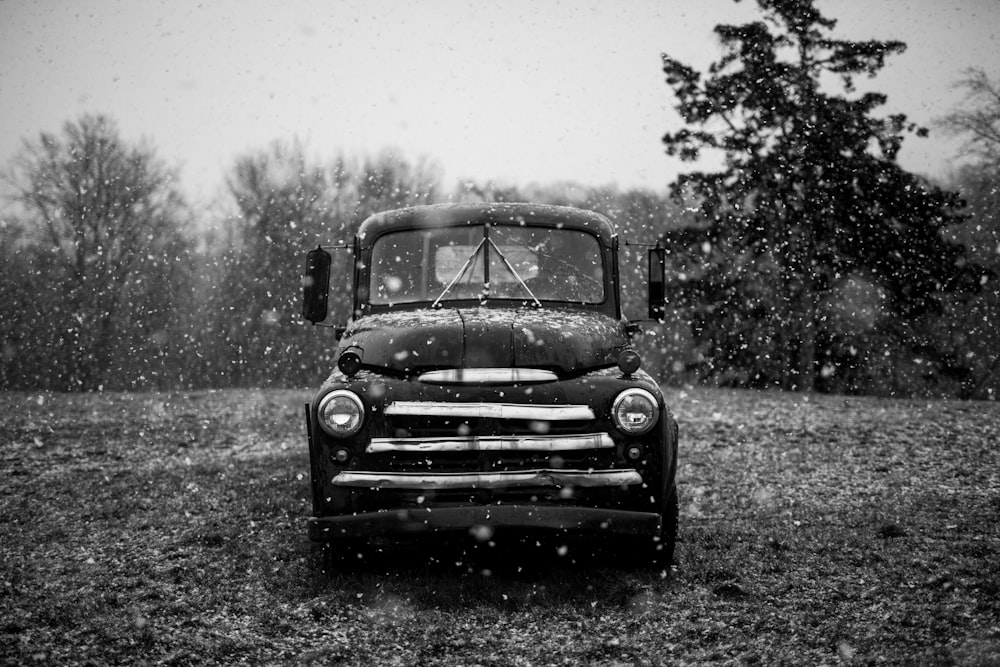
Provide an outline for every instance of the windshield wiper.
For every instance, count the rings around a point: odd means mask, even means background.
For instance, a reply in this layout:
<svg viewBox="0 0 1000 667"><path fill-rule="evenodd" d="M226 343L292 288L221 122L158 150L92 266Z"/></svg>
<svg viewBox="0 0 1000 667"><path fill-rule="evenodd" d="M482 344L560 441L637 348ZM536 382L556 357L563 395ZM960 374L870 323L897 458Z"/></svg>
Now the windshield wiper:
<svg viewBox="0 0 1000 667"><path fill-rule="evenodd" d="M439 307L440 302L451 289L466 273L489 237L485 236L476 247L462 266L458 272L445 287L441 294L436 298L431 307L435 308Z"/></svg>
<svg viewBox="0 0 1000 667"><path fill-rule="evenodd" d="M517 280L534 302L534 306L541 309L542 305L526 283L520 276L515 269L512 264L492 239L487 239L492 247L503 261L507 268Z"/></svg>
<svg viewBox="0 0 1000 667"><path fill-rule="evenodd" d="M459 270L432 304L430 308L438 308L441 301L458 281L459 282L473 264L482 249L483 250L484 260L484 282L485 296L489 298L489 265L491 260L489 254L490 247L494 250L501 259L506 267L531 298L536 308L541 308L542 304L519 274L500 248L490 237L489 233L491 225L487 223L484 227L484 234L483 238L470 255Z"/></svg>

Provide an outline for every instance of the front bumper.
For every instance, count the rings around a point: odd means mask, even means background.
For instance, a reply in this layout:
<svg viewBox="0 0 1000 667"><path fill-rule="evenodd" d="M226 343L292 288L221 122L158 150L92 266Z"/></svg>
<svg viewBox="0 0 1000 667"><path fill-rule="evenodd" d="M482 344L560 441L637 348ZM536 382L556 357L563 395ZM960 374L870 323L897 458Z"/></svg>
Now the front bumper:
<svg viewBox="0 0 1000 667"><path fill-rule="evenodd" d="M471 506L398 509L338 516L315 517L309 518L309 536L312 541L327 542L344 539L417 536L436 533L467 533L483 526L495 529L513 528L519 532L539 531L551 533L571 533L578 536L603 535L658 536L661 526L661 515L657 513L581 507L525 505L477 505Z"/></svg>
<svg viewBox="0 0 1000 667"><path fill-rule="evenodd" d="M494 473L393 473L344 471L335 476L331 482L334 486L389 490L458 490L546 488L578 487L582 488L623 487L643 484L641 475L635 469L605 470L600 471L584 470L537 469Z"/></svg>

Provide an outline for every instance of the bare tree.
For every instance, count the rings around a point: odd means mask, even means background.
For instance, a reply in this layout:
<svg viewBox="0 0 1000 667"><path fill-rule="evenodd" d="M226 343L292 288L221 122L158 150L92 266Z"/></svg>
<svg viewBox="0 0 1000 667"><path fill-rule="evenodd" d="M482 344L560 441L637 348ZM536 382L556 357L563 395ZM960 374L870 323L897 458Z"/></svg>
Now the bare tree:
<svg viewBox="0 0 1000 667"><path fill-rule="evenodd" d="M279 141L237 159L226 181L236 211L226 222L232 245L218 254L212 277L212 300L207 317L215 334L210 362L215 381L225 384L310 384L319 379L311 375L329 368L329 340L303 326L299 314L301 262L305 251L317 244L338 246L350 239L363 219L374 212L435 201L439 187L437 166L427 158L411 164L389 150L357 161L341 157L325 168L308 159L304 145ZM353 264L348 250L337 253L332 279L331 318L343 323L350 316L350 280Z"/></svg>
<svg viewBox="0 0 1000 667"><path fill-rule="evenodd" d="M354 223L358 224L370 215L385 210L409 206L434 203L439 197L440 169L433 160L421 158L414 164L398 155L396 151L385 149L374 157L366 156L355 170L354 192L357 198L353 218Z"/></svg>
<svg viewBox="0 0 1000 667"><path fill-rule="evenodd" d="M208 363L214 365L215 381L228 384L294 383L301 372L298 361L307 333L300 324L298 314L300 259L306 240L320 238L331 223L330 186L325 170L309 161L301 144L275 141L265 149L251 152L239 157L227 177L227 186L236 211L225 223L229 227L230 246L221 250L216 259L208 318L214 333Z"/></svg>
<svg viewBox="0 0 1000 667"><path fill-rule="evenodd" d="M174 176L147 146L131 146L121 139L115 121L103 115L85 115L75 122L66 122L61 134L41 133L36 141L26 141L4 178L12 190L11 199L16 211L14 224L21 228L25 241L23 252L29 254L35 288L35 316L22 324L38 331L18 331L16 338L29 341L45 337L52 347L38 361L53 369L51 380L58 388L87 390L155 383L143 373L151 357L168 343L174 293L189 246L182 232L187 216L186 204L174 186Z"/></svg>
<svg viewBox="0 0 1000 667"><path fill-rule="evenodd" d="M995 168L1000 167L1000 85L990 80L982 69L972 68L966 70L964 78L957 82L956 87L966 90L965 106L939 119L936 123L948 134L965 137L964 149Z"/></svg>

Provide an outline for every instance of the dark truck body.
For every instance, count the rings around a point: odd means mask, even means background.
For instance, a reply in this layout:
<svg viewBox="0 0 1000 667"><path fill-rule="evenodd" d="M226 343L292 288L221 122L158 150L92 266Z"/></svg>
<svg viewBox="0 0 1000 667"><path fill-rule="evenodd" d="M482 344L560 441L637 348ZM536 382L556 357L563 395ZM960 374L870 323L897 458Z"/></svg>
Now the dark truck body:
<svg viewBox="0 0 1000 667"><path fill-rule="evenodd" d="M449 532L466 533L482 539L502 533L625 537L648 549L650 558L669 564L677 529L676 487L677 426L655 380L638 368L638 357L630 347L630 326L620 315L617 237L605 217L576 209L525 204L486 204L418 207L374 215L361 225L354 243L354 319L343 332L337 352L338 364L307 409L314 515L309 521L310 539L331 544ZM325 276L329 276L329 257L311 253L306 276L306 317L316 322L325 316Z"/></svg>

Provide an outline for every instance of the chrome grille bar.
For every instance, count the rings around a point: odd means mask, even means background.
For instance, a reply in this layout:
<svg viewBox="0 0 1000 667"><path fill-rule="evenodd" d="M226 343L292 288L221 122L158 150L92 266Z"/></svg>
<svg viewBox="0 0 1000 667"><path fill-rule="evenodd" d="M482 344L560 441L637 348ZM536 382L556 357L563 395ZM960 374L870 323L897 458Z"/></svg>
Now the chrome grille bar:
<svg viewBox="0 0 1000 667"><path fill-rule="evenodd" d="M499 436L465 437L409 438L373 438L365 451L370 454L376 454L390 452L413 453L448 452L504 451L536 451L551 452L614 448L614 442L608 433L594 433L551 437L547 436Z"/></svg>
<svg viewBox="0 0 1000 667"><path fill-rule="evenodd" d="M396 401L389 404L384 411L386 415L399 415L443 417L470 417L504 419L518 419L543 421L594 420L595 415L592 409L585 405L539 405L492 403L462 403L423 401Z"/></svg>
<svg viewBox="0 0 1000 667"><path fill-rule="evenodd" d="M462 368L458 369L448 369L424 372L417 377L418 382L433 384L466 384L470 385L491 384L524 384L553 382L558 380L558 376L554 372L542 369L524 368Z"/></svg>

